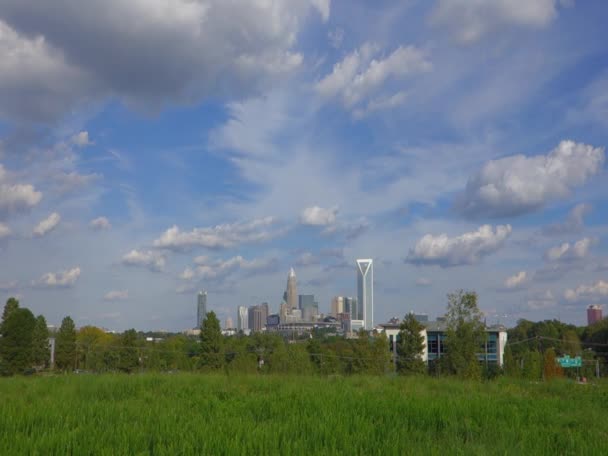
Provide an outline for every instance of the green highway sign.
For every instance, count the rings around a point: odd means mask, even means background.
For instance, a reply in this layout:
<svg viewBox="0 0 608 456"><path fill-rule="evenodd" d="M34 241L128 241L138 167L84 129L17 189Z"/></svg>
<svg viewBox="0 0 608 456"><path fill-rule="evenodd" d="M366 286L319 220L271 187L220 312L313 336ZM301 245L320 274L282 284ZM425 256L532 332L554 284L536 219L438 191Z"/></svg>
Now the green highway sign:
<svg viewBox="0 0 608 456"><path fill-rule="evenodd" d="M572 358L568 355L563 356L565 357L557 358L558 363L560 364L562 368L567 368L582 367L582 360L580 356L576 356L575 358Z"/></svg>

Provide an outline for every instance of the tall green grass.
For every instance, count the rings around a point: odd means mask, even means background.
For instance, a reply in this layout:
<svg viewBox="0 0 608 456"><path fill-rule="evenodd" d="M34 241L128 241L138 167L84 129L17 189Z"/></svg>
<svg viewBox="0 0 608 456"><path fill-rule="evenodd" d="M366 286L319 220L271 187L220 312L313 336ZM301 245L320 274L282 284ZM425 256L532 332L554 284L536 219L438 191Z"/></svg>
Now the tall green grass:
<svg viewBox="0 0 608 456"><path fill-rule="evenodd" d="M148 374L144 375L67 376L0 379L0 454L64 455L181 454L229 455L302 454L396 455L415 454L561 454L608 454L608 385L579 385L561 382L547 384L515 383L507 381L479 384L447 379L417 378L258 376L237 376L182 374Z"/></svg>

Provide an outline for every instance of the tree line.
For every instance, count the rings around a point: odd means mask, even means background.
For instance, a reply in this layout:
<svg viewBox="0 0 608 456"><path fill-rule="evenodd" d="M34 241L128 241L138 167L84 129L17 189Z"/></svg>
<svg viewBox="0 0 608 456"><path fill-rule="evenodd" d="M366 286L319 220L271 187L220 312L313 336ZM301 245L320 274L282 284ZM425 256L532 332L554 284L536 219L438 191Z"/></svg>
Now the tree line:
<svg viewBox="0 0 608 456"><path fill-rule="evenodd" d="M446 324L445 351L439 360L428 364L422 358L425 341L421 333L424 327L412 314L406 315L401 324L394 352L389 351L389 342L385 334L360 331L355 338L346 338L318 331L305 338L289 341L275 333L255 333L249 336L243 334L227 337L222 335L219 321L214 312L209 312L203 321L199 338L176 334L146 339L144 334L131 329L121 334L112 334L93 326L84 326L77 330L70 316L64 318L58 331L50 336L44 316L35 317L29 309L20 306L16 299L10 298L6 303L0 325L0 374L8 375L46 371L51 368L49 336L55 339L55 356L53 368L58 371L102 372L177 371L222 371L228 373L280 373L338 375L385 375L391 373L402 375L452 375L468 379L491 378L501 374L530 379L547 379L564 375L555 358L566 354L583 356L585 360L605 360L608 351L583 349L585 342L608 343L608 319L589 328L579 328L554 321L537 322L519 321L516 327L509 330L509 342L504 354L504 368L480 363L478 354L485 341L486 331L475 293L462 291L449 294L445 320ZM583 372L590 376L593 366L587 364Z"/></svg>

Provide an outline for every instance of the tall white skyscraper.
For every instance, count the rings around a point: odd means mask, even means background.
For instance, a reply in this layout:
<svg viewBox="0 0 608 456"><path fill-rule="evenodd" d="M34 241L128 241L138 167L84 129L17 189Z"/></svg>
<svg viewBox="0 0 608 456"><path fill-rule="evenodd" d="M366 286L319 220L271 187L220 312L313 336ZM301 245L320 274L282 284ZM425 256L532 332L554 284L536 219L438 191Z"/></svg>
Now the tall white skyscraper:
<svg viewBox="0 0 608 456"><path fill-rule="evenodd" d="M351 316L351 320L360 319L364 321L364 328L369 331L373 329L373 259L356 259L357 270L358 308L359 315L355 318Z"/></svg>
<svg viewBox="0 0 608 456"><path fill-rule="evenodd" d="M240 331L244 331L248 329L248 318L249 320L248 312L248 308L245 306L238 306L237 317L237 330Z"/></svg>
<svg viewBox="0 0 608 456"><path fill-rule="evenodd" d="M197 328L201 328L203 320L205 319L207 311L207 292L203 290L198 292L197 299Z"/></svg>

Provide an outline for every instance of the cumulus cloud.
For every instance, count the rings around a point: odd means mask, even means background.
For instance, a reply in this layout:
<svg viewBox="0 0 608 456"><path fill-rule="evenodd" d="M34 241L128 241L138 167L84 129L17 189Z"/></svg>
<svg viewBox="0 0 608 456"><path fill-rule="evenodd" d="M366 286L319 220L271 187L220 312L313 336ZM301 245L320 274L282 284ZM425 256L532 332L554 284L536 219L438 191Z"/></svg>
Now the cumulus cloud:
<svg viewBox="0 0 608 456"><path fill-rule="evenodd" d="M9 182L8 174L0 163L0 218L16 213L24 212L32 208L38 204L42 198L42 193L35 190L33 186L29 184L22 184Z"/></svg>
<svg viewBox="0 0 608 456"><path fill-rule="evenodd" d="M548 25L557 15L557 6L558 0L493 0L489 1L483 0L439 0L429 19L432 25L446 27L457 40L462 43L469 43L477 41L485 35L497 29L511 25L532 28L538 28Z"/></svg>
<svg viewBox="0 0 608 456"><path fill-rule="evenodd" d="M365 43L362 47L349 54L341 61L335 64L331 73L322 78L315 86L317 93L324 98L329 99L336 97L341 99L345 107L352 108L383 87L387 80L399 80L418 73L429 71L432 67L424 51L412 46L400 46L387 56L375 58L380 50L375 44ZM367 106L369 110L376 110L395 106L395 100L403 95L395 94L391 103L391 96L385 97L384 101L376 100L374 107Z"/></svg>
<svg viewBox="0 0 608 456"><path fill-rule="evenodd" d="M550 290L546 290L543 292L539 292L534 294L528 298L527 303L527 307L532 310L539 310L551 308L556 306L557 302L553 294Z"/></svg>
<svg viewBox="0 0 608 456"><path fill-rule="evenodd" d="M133 249L122 257L122 264L127 266L140 267L144 267L154 272L160 272L164 270L166 261L165 257L162 253L155 251L140 251Z"/></svg>
<svg viewBox="0 0 608 456"><path fill-rule="evenodd" d="M572 302L595 301L608 297L608 282L599 279L595 284L587 285L583 284L573 289L567 289L564 293L564 298L568 301Z"/></svg>
<svg viewBox="0 0 608 456"><path fill-rule="evenodd" d="M70 192L85 186L96 180L100 178L100 175L95 173L89 174L81 174L72 170L71 172L62 172L55 175L54 179L58 185L58 193L65 193Z"/></svg>
<svg viewBox="0 0 608 456"><path fill-rule="evenodd" d="M501 225L494 228L489 225L483 225L477 231L465 233L459 236L451 238L446 234L436 236L429 234L423 236L409 252L405 262L418 265L436 265L443 267L476 264L484 257L500 249L512 232L511 225Z"/></svg>
<svg viewBox="0 0 608 456"><path fill-rule="evenodd" d="M225 260L212 260L205 257L197 257L197 266L193 268L188 267L180 274L179 278L187 281L195 279L217 280L222 279L234 272L241 271L246 275L250 275L271 270L276 266L277 260L273 258L258 259L248 260L239 255Z"/></svg>
<svg viewBox="0 0 608 456"><path fill-rule="evenodd" d="M296 266L300 266L302 267L316 265L320 264L320 258L312 253L310 252L304 252L296 259L295 264Z"/></svg>
<svg viewBox="0 0 608 456"><path fill-rule="evenodd" d="M91 229L98 230L106 230L111 228L111 225L109 221L106 217L101 216L90 221L89 225Z"/></svg>
<svg viewBox="0 0 608 456"><path fill-rule="evenodd" d="M303 59L301 54L294 50L298 34L310 12L317 12L325 22L330 16L330 0L280 0L271 2L244 0L207 0L203 2L186 0L127 1L123 0L90 0L85 12L78 3L71 0L57 0L52 3L29 0L16 2L3 2L0 7L0 82L0 105L6 114L26 118L52 118L69 110L74 104L99 96L116 95L131 103L155 109L173 101L189 102L211 95L241 95L264 87L300 65ZM62 16L61 24L52 19L59 9Z"/></svg>
<svg viewBox="0 0 608 456"><path fill-rule="evenodd" d="M35 287L46 288L68 288L73 287L80 276L81 272L80 267L73 267L75 268L54 273L50 272L45 274L39 279L31 284Z"/></svg>
<svg viewBox="0 0 608 456"><path fill-rule="evenodd" d="M597 241L590 238L584 238L572 244L568 243L567 242L555 247L548 249L545 254L545 259L548 261L572 261L582 259L588 256L590 247Z"/></svg>
<svg viewBox="0 0 608 456"><path fill-rule="evenodd" d="M129 298L129 294L128 290L116 290L114 291L110 291L104 295L104 301L115 301L126 300Z"/></svg>
<svg viewBox="0 0 608 456"><path fill-rule="evenodd" d="M44 236L56 228L59 223L61 219L60 215L56 212L50 214L47 218L39 222L39 224L34 228L33 233L35 236L40 237Z"/></svg>
<svg viewBox="0 0 608 456"><path fill-rule="evenodd" d="M338 212L338 207L328 208L322 208L318 206L313 206L304 209L300 215L300 223L304 225L320 226L324 226L331 225L335 223Z"/></svg>
<svg viewBox="0 0 608 456"><path fill-rule="evenodd" d="M81 131L71 137L71 142L75 145L79 147L84 147L92 144L92 143L89 138L89 135L87 131Z"/></svg>
<svg viewBox="0 0 608 456"><path fill-rule="evenodd" d="M571 190L586 183L590 178L601 170L605 159L604 149L570 141L562 141L550 154L527 157L521 154L487 162L478 173L469 178L465 190L457 202L457 208L465 215L473 217L499 217L519 215L536 210L548 202L569 195Z"/></svg>
<svg viewBox="0 0 608 456"><path fill-rule="evenodd" d="M362 217L356 220L329 225L322 231L322 235L329 236L341 236L350 241L354 240L362 235L370 229L371 225L368 219L364 217Z"/></svg>
<svg viewBox="0 0 608 456"><path fill-rule="evenodd" d="M0 222L0 239L10 236L11 232L10 228L7 225Z"/></svg>
<svg viewBox="0 0 608 456"><path fill-rule="evenodd" d="M526 271L521 271L516 274L512 276L507 278L504 283L505 288L511 290L520 288L528 282L529 277Z"/></svg>
<svg viewBox="0 0 608 456"><path fill-rule="evenodd" d="M213 227L200 228L196 228L189 232L183 232L175 225L164 232L154 243L154 247L175 250L182 250L186 251L196 247L202 247L214 249L230 248L245 243L260 242L272 239L283 234L284 230L273 230L269 228L278 223L274 217L266 217L245 222L218 225Z"/></svg>
<svg viewBox="0 0 608 456"><path fill-rule="evenodd" d="M550 236L557 235L555 236L580 233L584 227L584 217L590 213L593 207L590 204L582 203L575 206L568 214L565 221L560 223L556 223L543 228L542 233L545 235Z"/></svg>

